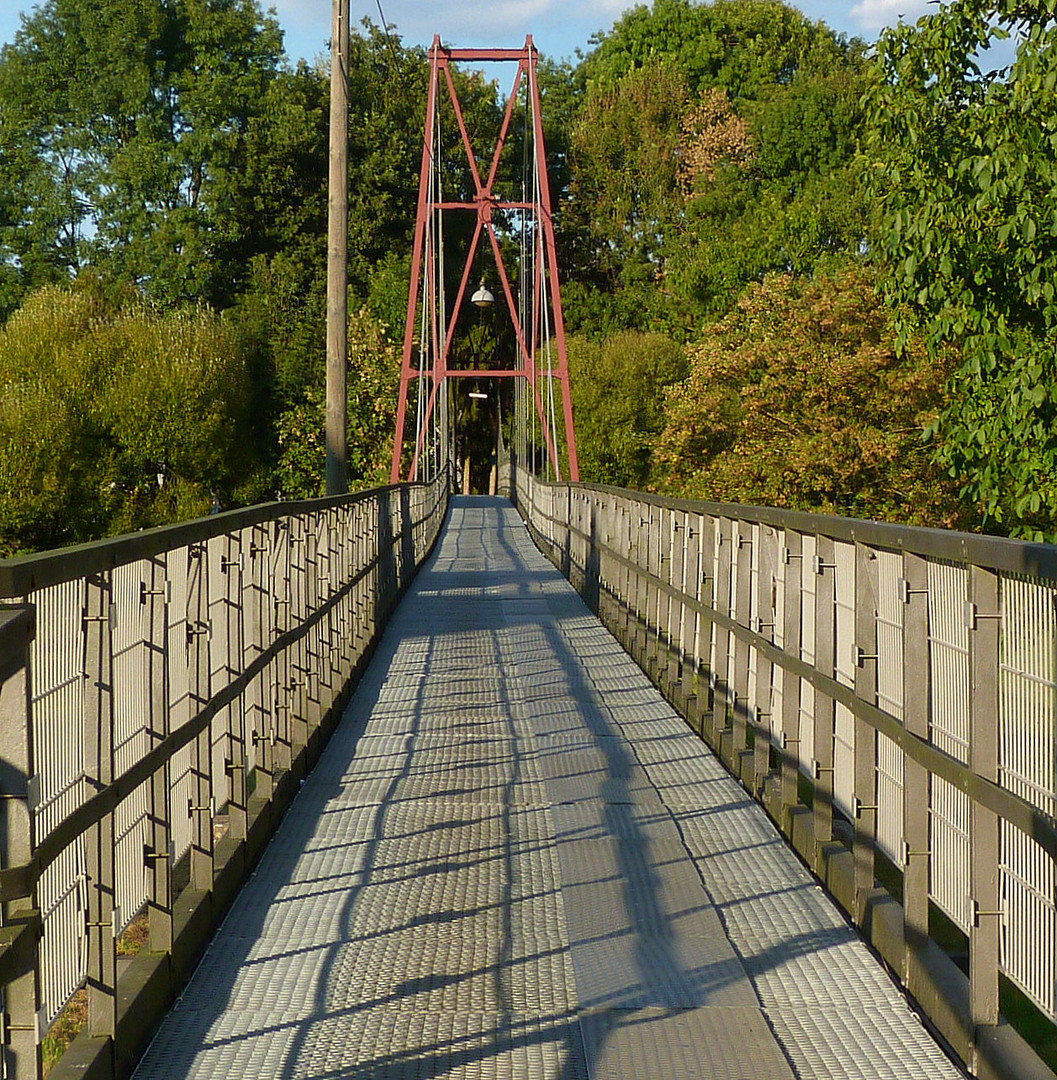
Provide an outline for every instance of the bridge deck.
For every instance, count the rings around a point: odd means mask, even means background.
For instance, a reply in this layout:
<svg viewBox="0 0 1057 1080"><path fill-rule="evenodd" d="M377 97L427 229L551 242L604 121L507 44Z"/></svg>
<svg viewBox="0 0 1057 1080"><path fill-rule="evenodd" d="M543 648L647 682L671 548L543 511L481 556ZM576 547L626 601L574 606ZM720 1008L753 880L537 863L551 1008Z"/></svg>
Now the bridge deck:
<svg viewBox="0 0 1057 1080"><path fill-rule="evenodd" d="M780 839L766 817L691 733L532 543L507 502L491 499L457 499L437 550L397 612L343 723L140 1067L138 1078L538 1078L542 1080L726 1078L730 1080L958 1077L882 969Z"/></svg>

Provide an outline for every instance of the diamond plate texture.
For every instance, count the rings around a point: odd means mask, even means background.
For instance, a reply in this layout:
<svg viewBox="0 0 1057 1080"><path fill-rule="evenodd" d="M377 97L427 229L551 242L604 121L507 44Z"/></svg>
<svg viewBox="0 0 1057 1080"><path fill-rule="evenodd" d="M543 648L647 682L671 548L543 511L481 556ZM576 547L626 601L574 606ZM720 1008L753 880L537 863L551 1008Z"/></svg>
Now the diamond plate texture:
<svg viewBox="0 0 1057 1080"><path fill-rule="evenodd" d="M872 1080L954 1076L881 970L754 806L532 544L512 509L500 500L457 498L438 547L391 621L341 725L138 1070L140 1080L258 1077L267 1080L786 1080L795 1076Z"/></svg>

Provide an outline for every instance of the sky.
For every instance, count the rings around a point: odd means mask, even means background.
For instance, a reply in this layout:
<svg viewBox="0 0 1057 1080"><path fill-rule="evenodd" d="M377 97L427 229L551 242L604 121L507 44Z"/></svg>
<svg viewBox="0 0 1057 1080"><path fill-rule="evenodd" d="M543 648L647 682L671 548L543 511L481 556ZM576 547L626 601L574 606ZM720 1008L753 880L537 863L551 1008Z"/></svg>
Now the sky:
<svg viewBox="0 0 1057 1080"><path fill-rule="evenodd" d="M352 0L351 7L354 26L365 16L380 24L379 1L386 20L407 45L429 45L438 32L446 44L456 47L501 48L522 47L527 34L532 34L538 49L555 59L575 59L576 49L587 51L592 33L610 28L621 12L634 5L627 0L427 0ZM823 20L836 31L873 40L881 28L902 18L913 20L930 10L927 0L854 0L850 2L803 1L795 5L812 19ZM262 6L274 9L286 34L286 50L292 59L312 59L325 52L330 34L332 0L264 0ZM32 0L0 0L0 42L11 42L20 25L19 12L33 9Z"/></svg>

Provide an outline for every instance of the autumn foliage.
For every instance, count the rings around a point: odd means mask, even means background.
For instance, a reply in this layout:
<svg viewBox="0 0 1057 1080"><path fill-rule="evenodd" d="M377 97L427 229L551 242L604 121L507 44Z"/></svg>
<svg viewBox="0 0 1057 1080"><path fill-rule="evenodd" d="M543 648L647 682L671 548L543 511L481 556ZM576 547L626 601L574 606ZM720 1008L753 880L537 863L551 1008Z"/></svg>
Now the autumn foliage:
<svg viewBox="0 0 1057 1080"><path fill-rule="evenodd" d="M896 355L891 318L864 271L852 269L837 276L812 280L779 274L747 289L730 315L708 328L701 341L689 347L690 375L668 393L665 425L655 457L655 482L663 491L718 501L759 504L949 527L965 523L950 482L934 465L922 432L941 406L950 361L931 357L919 343L911 343L902 355Z"/></svg>

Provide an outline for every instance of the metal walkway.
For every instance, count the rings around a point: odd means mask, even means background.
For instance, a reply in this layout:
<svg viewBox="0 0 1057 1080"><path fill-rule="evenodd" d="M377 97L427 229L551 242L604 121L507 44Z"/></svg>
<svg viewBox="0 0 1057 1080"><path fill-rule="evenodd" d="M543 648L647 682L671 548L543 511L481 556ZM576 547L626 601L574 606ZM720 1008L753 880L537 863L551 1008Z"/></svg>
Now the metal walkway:
<svg viewBox="0 0 1057 1080"><path fill-rule="evenodd" d="M437 549L398 610L339 730L136 1073L139 1080L190 1077L389 1080L428 1078L582 1080L751 1080L944 1080L961 1076L930 1038L883 970L753 803L676 715L531 541L504 499L458 498Z"/></svg>

